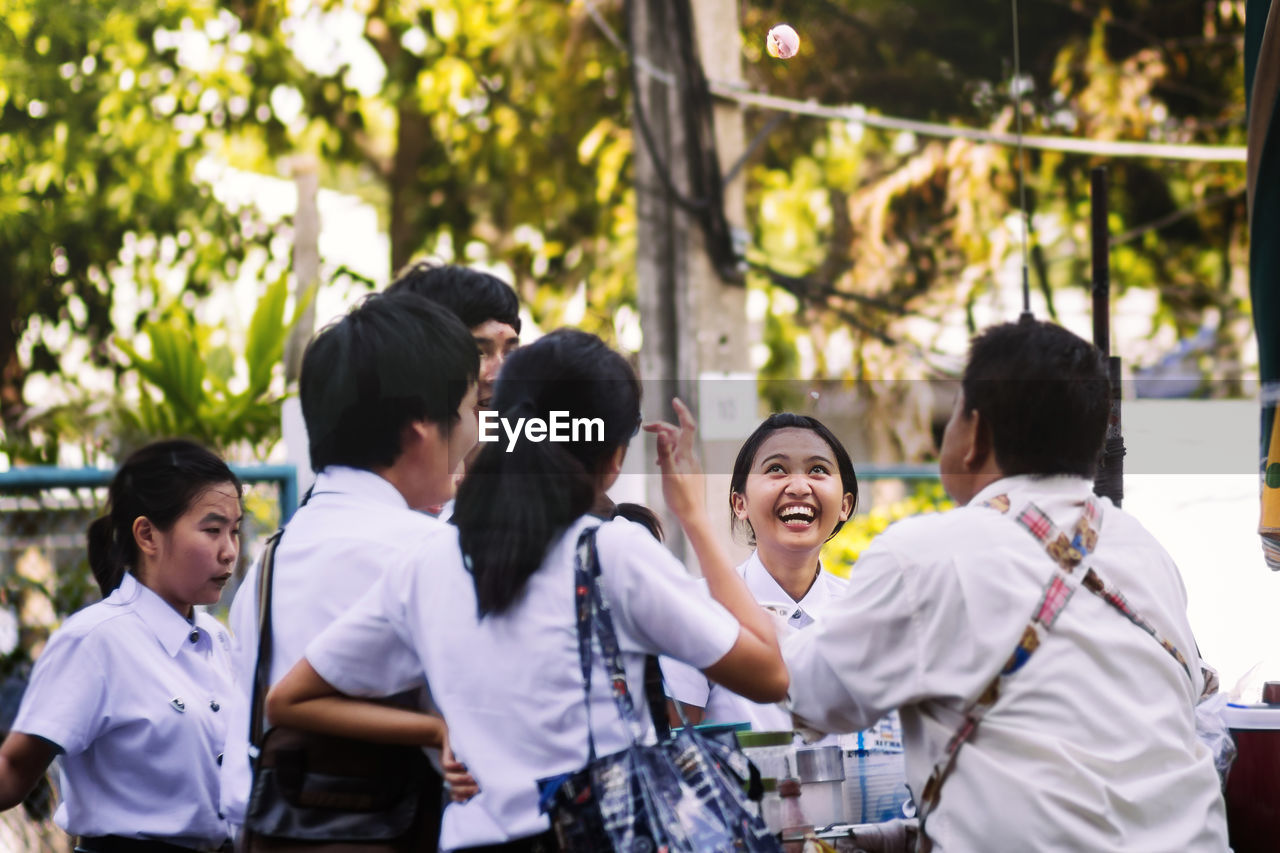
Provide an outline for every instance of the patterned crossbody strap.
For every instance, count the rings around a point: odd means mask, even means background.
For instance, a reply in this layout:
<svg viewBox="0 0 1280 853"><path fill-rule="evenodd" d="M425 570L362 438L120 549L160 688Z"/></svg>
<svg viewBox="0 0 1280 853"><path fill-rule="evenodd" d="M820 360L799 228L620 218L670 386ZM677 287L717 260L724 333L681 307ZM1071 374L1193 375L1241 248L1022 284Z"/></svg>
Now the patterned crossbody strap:
<svg viewBox="0 0 1280 853"><path fill-rule="evenodd" d="M1101 599L1109 606L1152 637L1179 665L1194 686L1194 679L1189 664L1181 652L1169 641L1141 614L1136 611L1117 587L1107 581L1092 567L1087 567L1079 581L1082 587ZM1042 511L1030 503L1018 517L1017 521L1037 538L1066 574L1072 573L1084 555L1076 556L1074 549L1066 545L1066 537L1054 527ZM1090 496L1086 504L1086 515L1090 524L1097 520L1099 511L1096 499ZM1090 532L1094 540L1088 545L1091 551L1096 541L1096 532Z"/></svg>
<svg viewBox="0 0 1280 853"><path fill-rule="evenodd" d="M633 742L640 743L646 730L638 716L628 687L620 650L609 607L600 590L600 565L595 542L597 529L594 525L580 535L575 550L575 599L580 662L585 686L589 745L589 760L594 760L596 755L590 715L590 691L593 649L598 644L618 712L630 730Z"/></svg>
<svg viewBox="0 0 1280 853"><path fill-rule="evenodd" d="M1051 544L1046 546L1057 568L1038 601L1016 647L1001 670L973 702L964 709L962 722L948 742L943 757L935 765L923 789L917 805L920 828L918 851L926 853L933 847L926 830L927 820L938 804L943 783L953 770L961 747L971 738L981 721L998 700L1006 683L1023 668L1074 593L1076 585L1069 573L1096 547L1097 533L1093 525L1098 513L1097 505L1089 502L1069 539L1058 531L1043 513L1027 517L1027 522L1033 522ZM1005 513L1011 504L1006 496L1001 495L981 505Z"/></svg>
<svg viewBox="0 0 1280 853"><path fill-rule="evenodd" d="M1086 568L1082 578L1074 572L1096 547L1098 537L1097 526L1101 507L1091 495L1070 536L1063 532L1035 504L1029 504L1016 516L1016 521L1039 541L1055 564L1055 572L1046 586L1016 647L1000 672L965 710L962 723L948 742L943 758L936 764L922 792L919 805L920 833L919 852L926 853L933 847L925 829L927 817L938 805L942 785L954 768L959 749L972 737L979 723L996 703L1008 681L1024 667L1077 589L1081 586L1098 596L1157 640L1182 666L1189 678L1191 674L1184 657L1139 614L1131 608L1122 594L1102 579L1093 568ZM1001 495L981 504L1003 514L1009 512L1012 504L1007 496Z"/></svg>

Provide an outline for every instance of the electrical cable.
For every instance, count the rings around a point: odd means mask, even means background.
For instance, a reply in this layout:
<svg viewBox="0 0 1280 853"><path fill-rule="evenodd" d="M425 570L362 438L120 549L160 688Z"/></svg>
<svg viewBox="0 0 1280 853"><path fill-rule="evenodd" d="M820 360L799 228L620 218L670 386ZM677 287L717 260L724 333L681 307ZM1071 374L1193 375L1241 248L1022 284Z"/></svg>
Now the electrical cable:
<svg viewBox="0 0 1280 853"><path fill-rule="evenodd" d="M1023 301L1023 311L1020 319L1027 321L1033 319L1030 305L1029 258L1028 245L1031 220L1026 201L1025 174L1025 159L1023 146L1022 95L1022 85L1018 15L1018 0L1011 0L1012 12L1014 71L1011 86L1014 95L1015 105L1016 150L1019 197L1019 209L1022 220L1021 235L1021 282Z"/></svg>

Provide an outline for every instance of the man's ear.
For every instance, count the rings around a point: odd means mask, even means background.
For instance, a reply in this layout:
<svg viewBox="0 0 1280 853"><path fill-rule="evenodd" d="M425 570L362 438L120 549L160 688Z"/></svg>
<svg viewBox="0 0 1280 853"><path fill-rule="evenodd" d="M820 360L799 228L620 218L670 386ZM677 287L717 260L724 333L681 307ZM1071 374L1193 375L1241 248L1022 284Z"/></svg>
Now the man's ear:
<svg viewBox="0 0 1280 853"><path fill-rule="evenodd" d="M963 461L968 471L975 472L980 470L992 460L993 448L993 439L990 427L980 413L975 409L968 420L968 433L966 437L968 445Z"/></svg>
<svg viewBox="0 0 1280 853"><path fill-rule="evenodd" d="M160 532L146 516L138 516L132 526L132 534L141 555L153 557L160 551L159 536Z"/></svg>

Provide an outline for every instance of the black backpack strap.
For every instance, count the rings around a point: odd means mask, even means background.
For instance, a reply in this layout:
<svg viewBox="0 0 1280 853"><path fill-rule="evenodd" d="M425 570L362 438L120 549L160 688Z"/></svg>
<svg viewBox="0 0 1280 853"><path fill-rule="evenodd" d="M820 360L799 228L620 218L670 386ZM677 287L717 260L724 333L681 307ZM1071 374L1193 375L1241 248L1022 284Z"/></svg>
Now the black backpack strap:
<svg viewBox="0 0 1280 853"><path fill-rule="evenodd" d="M268 539L260 567L258 582L258 649L254 672L249 739L251 757L256 760L261 744L264 731L264 708L266 695L268 691L272 653L271 596L275 552L284 531L281 527Z"/></svg>

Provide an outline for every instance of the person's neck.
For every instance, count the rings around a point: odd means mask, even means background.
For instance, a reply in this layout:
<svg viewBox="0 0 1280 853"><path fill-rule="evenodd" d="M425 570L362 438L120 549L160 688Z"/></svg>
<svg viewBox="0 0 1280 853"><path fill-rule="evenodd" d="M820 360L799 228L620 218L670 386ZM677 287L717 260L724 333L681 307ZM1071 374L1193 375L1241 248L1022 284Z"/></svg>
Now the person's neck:
<svg viewBox="0 0 1280 853"><path fill-rule="evenodd" d="M133 571L136 582L147 588L190 623L194 623L194 605L181 601L169 595L163 590L156 587L148 578L155 577L150 571L143 569Z"/></svg>
<svg viewBox="0 0 1280 853"><path fill-rule="evenodd" d="M796 551L776 547L763 543L757 543L757 552L763 566L794 602L800 602L810 590L817 578L820 565L820 549Z"/></svg>

